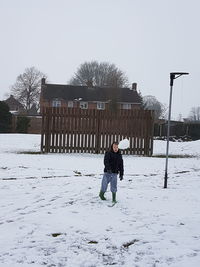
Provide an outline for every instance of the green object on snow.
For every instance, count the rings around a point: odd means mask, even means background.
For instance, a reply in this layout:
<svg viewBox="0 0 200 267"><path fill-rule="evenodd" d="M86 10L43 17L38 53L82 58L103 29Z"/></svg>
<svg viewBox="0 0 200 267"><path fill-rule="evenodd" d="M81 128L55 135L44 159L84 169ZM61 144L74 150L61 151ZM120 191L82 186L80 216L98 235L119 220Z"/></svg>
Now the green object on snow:
<svg viewBox="0 0 200 267"><path fill-rule="evenodd" d="M101 199L102 200L106 200L106 198L104 196L104 192L100 191L99 196Z"/></svg>
<svg viewBox="0 0 200 267"><path fill-rule="evenodd" d="M114 203L118 202L116 200L116 193L112 193L112 202Z"/></svg>

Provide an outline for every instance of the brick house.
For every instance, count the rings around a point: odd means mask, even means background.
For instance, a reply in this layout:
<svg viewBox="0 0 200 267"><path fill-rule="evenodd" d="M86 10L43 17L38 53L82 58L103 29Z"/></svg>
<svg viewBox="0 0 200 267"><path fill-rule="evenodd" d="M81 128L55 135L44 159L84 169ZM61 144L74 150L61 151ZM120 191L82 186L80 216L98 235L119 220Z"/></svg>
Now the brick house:
<svg viewBox="0 0 200 267"><path fill-rule="evenodd" d="M45 78L42 78L41 85L40 108L41 113L44 107L63 107L74 108L89 109L93 109L108 110L111 102L115 102L118 109L140 109L142 104L142 100L140 96L137 91L137 83L132 84L132 88L117 88L101 87L79 86L69 85L53 84L49 84L45 82Z"/></svg>

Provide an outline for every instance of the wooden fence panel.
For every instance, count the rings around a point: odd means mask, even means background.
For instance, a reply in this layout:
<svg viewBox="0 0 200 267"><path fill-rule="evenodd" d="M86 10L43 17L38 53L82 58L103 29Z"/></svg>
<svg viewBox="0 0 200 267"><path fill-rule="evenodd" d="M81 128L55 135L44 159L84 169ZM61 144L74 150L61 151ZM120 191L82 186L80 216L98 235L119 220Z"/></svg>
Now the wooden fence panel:
<svg viewBox="0 0 200 267"><path fill-rule="evenodd" d="M46 153L50 152L59 153L104 153L111 145L113 141L119 141L125 138L130 139L130 148L122 152L125 154L131 154L151 156L153 151L153 129L154 123L152 111L142 110L119 110L115 113L106 110L86 110L70 108L48 108L50 107L44 109L42 117L41 151Z"/></svg>

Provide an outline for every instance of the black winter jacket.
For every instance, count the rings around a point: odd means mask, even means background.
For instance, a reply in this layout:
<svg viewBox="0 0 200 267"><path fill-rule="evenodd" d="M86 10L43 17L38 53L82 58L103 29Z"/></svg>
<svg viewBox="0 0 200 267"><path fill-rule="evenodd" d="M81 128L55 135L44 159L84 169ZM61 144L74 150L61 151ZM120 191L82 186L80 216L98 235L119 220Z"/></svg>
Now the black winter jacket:
<svg viewBox="0 0 200 267"><path fill-rule="evenodd" d="M104 166L105 164L104 172L112 171L110 172L114 173L119 173L122 177L124 173L123 161L122 156L119 150L115 153L111 148L111 150L106 152L104 158Z"/></svg>

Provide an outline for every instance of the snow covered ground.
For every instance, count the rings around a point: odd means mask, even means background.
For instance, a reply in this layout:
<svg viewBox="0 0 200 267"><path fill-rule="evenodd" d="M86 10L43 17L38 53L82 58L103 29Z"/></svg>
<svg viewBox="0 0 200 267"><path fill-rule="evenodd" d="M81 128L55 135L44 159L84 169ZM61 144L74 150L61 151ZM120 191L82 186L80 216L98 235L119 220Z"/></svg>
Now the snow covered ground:
<svg viewBox="0 0 200 267"><path fill-rule="evenodd" d="M168 189L163 189L165 158L157 157L152 158L131 156L124 156L125 173L124 180L118 183L117 204L111 208L111 192L106 193L107 201L101 201L98 197L103 170L103 155L85 154L30 154L40 150L40 135L0 134L0 261L0 267L54 266L85 267L115 266L136 267L196 267L200 266L200 141L177 143L170 142L170 155L195 156L193 157L169 158L169 170ZM154 156L165 154L166 146L166 141L154 141Z"/></svg>

